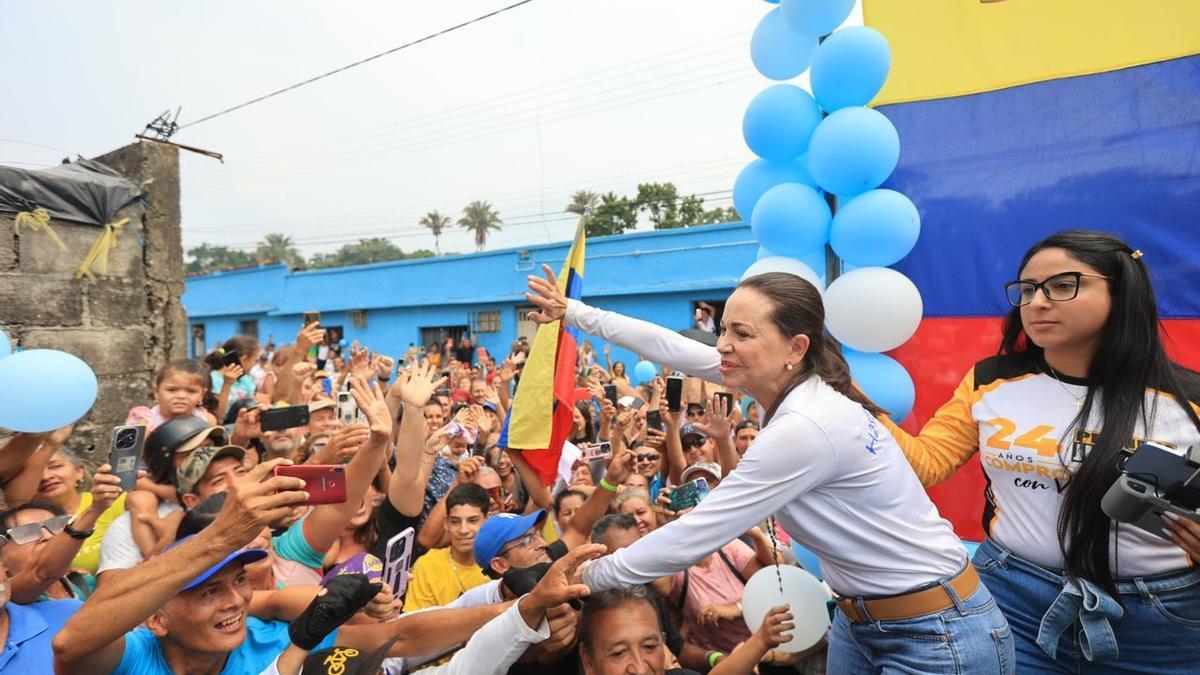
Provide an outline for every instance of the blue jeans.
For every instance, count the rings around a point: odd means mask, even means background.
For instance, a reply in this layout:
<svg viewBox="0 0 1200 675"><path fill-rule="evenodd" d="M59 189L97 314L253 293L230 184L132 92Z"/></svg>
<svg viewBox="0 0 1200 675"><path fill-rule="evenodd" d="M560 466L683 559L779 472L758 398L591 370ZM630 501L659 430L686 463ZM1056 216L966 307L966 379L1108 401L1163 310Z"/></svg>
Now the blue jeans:
<svg viewBox="0 0 1200 675"><path fill-rule="evenodd" d="M1167 674L1200 672L1200 571L1195 568L1165 575L1118 580L1119 603L1090 582L1064 576L1061 570L1048 570L1016 556L989 539L980 546L973 562L1008 620L1015 639L1018 671L1022 673L1143 673Z"/></svg>
<svg viewBox="0 0 1200 675"><path fill-rule="evenodd" d="M986 586L982 584L969 598L961 599L943 579L942 585L955 602L955 606L936 613L904 620L851 623L839 607L836 613L829 641L827 672L833 675L858 675L866 673L986 675L1014 673L1014 647L1009 627Z"/></svg>

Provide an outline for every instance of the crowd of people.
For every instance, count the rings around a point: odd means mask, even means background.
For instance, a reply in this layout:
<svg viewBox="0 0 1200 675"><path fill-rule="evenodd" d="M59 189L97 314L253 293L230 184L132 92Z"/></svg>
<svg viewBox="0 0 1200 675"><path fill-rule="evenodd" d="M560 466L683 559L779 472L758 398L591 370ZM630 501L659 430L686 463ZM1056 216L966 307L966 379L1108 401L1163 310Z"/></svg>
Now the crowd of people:
<svg viewBox="0 0 1200 675"><path fill-rule="evenodd" d="M572 427L554 481L545 481L524 453L500 444L530 347L520 339L501 357L463 341L427 345L389 356L355 343L341 347L313 320L289 344L260 346L254 336L235 335L202 359L171 362L156 372L151 400L131 402L127 423L144 429L141 468L131 491L106 462L90 473L66 428L47 434L10 434L0 450L4 536L0 546L0 672L119 673L713 673L834 672L839 673L1190 672L1200 649L1200 526L1178 517L1168 523L1169 540L1112 524L1097 506L1133 437L1185 448L1200 442L1200 381L1163 352L1145 261L1125 243L1100 233L1066 231L1034 246L1019 266L999 355L979 363L918 435L901 430L854 383L839 349L825 333L820 293L800 277L776 273L744 279L722 308L718 347L563 297L550 270L529 280L535 322L561 321L660 365L660 375L637 384L605 346L603 364L589 339L578 349ZM760 569L793 564L792 539L816 554L835 601L829 635L804 651L785 650L796 612L825 612L827 607L773 607L753 629L742 613L746 584ZM978 452L989 480L986 540L972 559L922 489L950 476ZM1043 476L1058 468L1058 489L1032 489L1012 475ZM674 500L699 478L707 488L683 507ZM326 475L335 475L345 497L325 501ZM701 331L719 319L708 305L694 317ZM263 424L299 407L305 413L289 424ZM673 377L684 379L677 406L667 391ZM1035 450L1030 469L1021 468L1022 445Z"/></svg>

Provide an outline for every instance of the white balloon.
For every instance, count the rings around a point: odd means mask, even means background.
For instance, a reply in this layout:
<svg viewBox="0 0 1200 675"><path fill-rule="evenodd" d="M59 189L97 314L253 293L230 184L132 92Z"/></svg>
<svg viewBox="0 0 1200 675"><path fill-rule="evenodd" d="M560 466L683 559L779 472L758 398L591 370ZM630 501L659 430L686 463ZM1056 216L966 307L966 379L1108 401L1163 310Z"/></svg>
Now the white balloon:
<svg viewBox="0 0 1200 675"><path fill-rule="evenodd" d="M863 352L882 352L896 348L908 340L916 331L922 318L923 306L919 291L907 277L893 269L881 267L861 267L844 274L830 284L824 295L827 328L834 338L848 347Z"/></svg>
<svg viewBox="0 0 1200 675"><path fill-rule="evenodd" d="M779 256L772 256L759 259L745 270L740 280L744 280L750 277L771 272L782 272L796 275L809 282L820 292L823 288L822 275L818 275L808 264L794 258Z"/></svg>
<svg viewBox="0 0 1200 675"><path fill-rule="evenodd" d="M744 621L751 632L758 631L770 608L787 603L795 625L789 640L775 649L788 653L800 652L813 646L825 635L831 625L827 605L830 596L823 583L801 568L792 566L767 566L755 574L746 585L742 601Z"/></svg>

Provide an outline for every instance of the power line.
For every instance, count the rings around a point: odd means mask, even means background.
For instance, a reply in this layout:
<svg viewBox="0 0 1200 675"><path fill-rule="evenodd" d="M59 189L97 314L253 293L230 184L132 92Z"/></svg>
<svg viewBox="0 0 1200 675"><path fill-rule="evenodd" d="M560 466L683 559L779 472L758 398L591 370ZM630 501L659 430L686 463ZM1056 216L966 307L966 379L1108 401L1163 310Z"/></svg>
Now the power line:
<svg viewBox="0 0 1200 675"><path fill-rule="evenodd" d="M69 150L46 145L34 142L26 141L10 138L0 138L0 142L5 142L50 150L56 152L64 153L68 155L76 154Z"/></svg>
<svg viewBox="0 0 1200 675"><path fill-rule="evenodd" d="M199 124L285 93L394 53L433 39L506 12L529 3L534 0L521 0L507 6L439 31L335 69L318 75L220 111L200 118L179 126L180 130Z"/></svg>

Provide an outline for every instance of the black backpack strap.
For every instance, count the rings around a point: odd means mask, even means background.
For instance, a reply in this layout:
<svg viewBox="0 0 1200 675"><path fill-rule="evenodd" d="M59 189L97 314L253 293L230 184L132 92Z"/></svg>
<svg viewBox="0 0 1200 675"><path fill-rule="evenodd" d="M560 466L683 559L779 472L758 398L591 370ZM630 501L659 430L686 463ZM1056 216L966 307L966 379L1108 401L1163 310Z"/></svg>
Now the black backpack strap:
<svg viewBox="0 0 1200 675"><path fill-rule="evenodd" d="M747 582L740 570L735 565L731 559L726 554L722 548L717 551L721 559L725 564L744 586Z"/></svg>
<svg viewBox="0 0 1200 675"><path fill-rule="evenodd" d="M680 590L678 602L678 610L683 611L686 600L689 584L689 572L686 568L683 572L683 579Z"/></svg>

